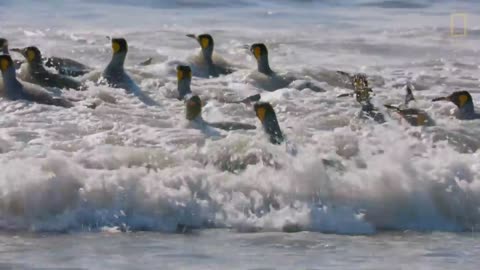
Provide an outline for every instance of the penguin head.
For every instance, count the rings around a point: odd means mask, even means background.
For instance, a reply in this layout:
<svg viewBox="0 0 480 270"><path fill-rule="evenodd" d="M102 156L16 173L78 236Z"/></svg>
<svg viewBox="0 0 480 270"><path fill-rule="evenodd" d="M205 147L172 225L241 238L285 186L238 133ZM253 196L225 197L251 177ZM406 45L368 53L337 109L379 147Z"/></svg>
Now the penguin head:
<svg viewBox="0 0 480 270"><path fill-rule="evenodd" d="M274 144L280 144L284 141L283 134L279 126L277 118L274 110L271 104L266 102L259 102L254 105L254 110L258 119L259 119L265 131L270 138L270 142Z"/></svg>
<svg viewBox="0 0 480 270"><path fill-rule="evenodd" d="M269 56L268 55L268 51L266 46L262 43L254 43L250 48L250 50L257 60L258 62L261 58Z"/></svg>
<svg viewBox="0 0 480 270"><path fill-rule="evenodd" d="M209 34L202 34L197 36L193 34L189 34L186 36L194 39L197 40L201 47L202 51L203 52L205 56L210 57L212 56L214 47L214 41L211 35Z"/></svg>
<svg viewBox="0 0 480 270"><path fill-rule="evenodd" d="M189 81L192 77L192 72L190 67L185 65L180 65L176 67L177 74L177 78L178 82L180 82L188 79Z"/></svg>
<svg viewBox="0 0 480 270"><path fill-rule="evenodd" d="M462 109L466 107L473 107L473 101L472 97L468 91L457 91L448 96L435 98L431 101L439 101L444 100L449 101L453 103L460 109Z"/></svg>
<svg viewBox="0 0 480 270"><path fill-rule="evenodd" d="M257 62L257 67L259 72L268 75L266 76L270 76L274 73L271 69L269 65L268 56L268 51L266 46L262 43L256 43L252 45L251 44L250 50L251 52L254 56Z"/></svg>
<svg viewBox="0 0 480 270"><path fill-rule="evenodd" d="M202 34L198 36L198 42L199 42L202 49L202 50L206 50L209 49L213 50L214 45L214 41L211 35L209 34Z"/></svg>
<svg viewBox="0 0 480 270"><path fill-rule="evenodd" d="M177 84L178 98L179 100L184 99L186 95L191 93L190 87L192 75L192 72L190 67L185 65L180 65L176 67L177 75Z"/></svg>
<svg viewBox="0 0 480 270"><path fill-rule="evenodd" d="M455 104L458 108L462 108L468 105L473 105L473 101L472 97L468 91L458 91L460 92L456 92L452 93L449 97L449 100Z"/></svg>
<svg viewBox="0 0 480 270"><path fill-rule="evenodd" d="M7 71L13 67L14 67L13 64L14 64L12 58L11 59L10 55L4 54L2 55L0 55L0 69L2 72L3 73Z"/></svg>
<svg viewBox="0 0 480 270"><path fill-rule="evenodd" d="M127 41L123 38L112 38L111 40L113 53L114 55L121 54L126 54L128 51L128 46Z"/></svg>
<svg viewBox="0 0 480 270"><path fill-rule="evenodd" d="M0 50L3 50L4 48L8 49L8 40L4 38L0 38Z"/></svg>
<svg viewBox="0 0 480 270"><path fill-rule="evenodd" d="M254 105L254 110L258 119L259 119L262 124L265 122L268 115L275 115L274 109L273 108L271 104L266 102L259 102L255 104Z"/></svg>
<svg viewBox="0 0 480 270"><path fill-rule="evenodd" d="M199 116L201 116L202 107L202 103L200 98L196 95L195 95L191 97L185 102L186 108L186 119L191 121L192 120L196 119Z"/></svg>
<svg viewBox="0 0 480 270"><path fill-rule="evenodd" d="M37 47L33 46L30 46L25 48L18 50L20 49L12 49L12 51L15 51L20 53L24 56L28 63L41 63L42 61L42 56L40 51Z"/></svg>

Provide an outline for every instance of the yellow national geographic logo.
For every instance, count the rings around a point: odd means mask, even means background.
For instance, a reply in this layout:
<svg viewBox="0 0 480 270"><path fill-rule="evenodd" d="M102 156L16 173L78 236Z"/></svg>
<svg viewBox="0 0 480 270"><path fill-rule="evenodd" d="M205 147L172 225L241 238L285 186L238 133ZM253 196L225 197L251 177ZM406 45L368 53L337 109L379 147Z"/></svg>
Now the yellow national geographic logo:
<svg viewBox="0 0 480 270"><path fill-rule="evenodd" d="M453 37L466 37L467 35L467 14L465 13L453 13L455 14L451 14L450 21L450 35Z"/></svg>

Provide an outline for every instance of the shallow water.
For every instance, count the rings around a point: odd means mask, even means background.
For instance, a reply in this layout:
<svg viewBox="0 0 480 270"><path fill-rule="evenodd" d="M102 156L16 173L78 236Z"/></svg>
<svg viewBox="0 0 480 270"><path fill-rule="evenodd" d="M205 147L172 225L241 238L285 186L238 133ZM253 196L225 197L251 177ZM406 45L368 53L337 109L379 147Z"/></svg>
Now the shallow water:
<svg viewBox="0 0 480 270"><path fill-rule="evenodd" d="M223 230L211 230L187 235L170 235L154 233L115 233L107 232L95 234L53 235L31 235L1 236L0 268L5 269L27 269L31 270L44 269L68 270L79 269L150 269L154 268L169 269L294 269L403 269L408 266L418 269L451 269L457 267L464 269L477 269L478 263L476 256L480 249L478 235L439 233L427 234L405 233L391 233L372 236L345 236L311 233L307 232L294 234L269 233L242 234Z"/></svg>
<svg viewBox="0 0 480 270"><path fill-rule="evenodd" d="M473 1L379 1L265 1L149 1L17 1L1 1L2 35L10 39L10 47L36 45L47 55L70 57L100 70L108 63L112 51L106 36L124 36L129 42L127 69L140 87L159 106L146 106L137 98L117 89L91 84L89 90L81 93L67 92L63 96L83 100L69 110L21 102L0 101L0 226L6 243L16 244L17 239L38 243L52 250L61 250L57 257L42 257L45 251L23 247L4 262L16 264L23 255L30 257L42 267L105 268L131 269L133 255L145 254L145 270L169 259L169 268L196 269L220 269L237 259L233 266L243 269L385 268L394 262L448 269L449 263L465 263L465 269L478 263L478 259L472 258L480 222L480 121L463 122L450 117L453 104L429 102L431 98L460 90L470 90L476 103L480 104L479 71L480 7ZM193 78L192 91L205 99L204 118L209 121L236 121L257 125L258 130L229 132L201 129L184 121L184 105L176 99L175 66L180 63L197 64L198 44L184 35L208 32L215 38L215 52L238 70L234 74L211 79ZM356 118L360 106L352 99L336 99L337 95L351 91L334 74L335 70L366 73L373 79L375 105L403 102L404 84L409 80L415 88L416 101L410 105L426 110L437 123L436 127L420 128L409 127L391 114L384 126ZM297 76L297 83L311 82L327 91L323 92L285 88L269 93L255 84L255 60L243 46L264 41L269 49L272 70ZM251 106L222 103L259 93L274 105L281 127L299 154L293 156L282 146L271 145L261 130ZM449 32L451 12L468 12L468 36L452 37ZM112 258L97 267L95 247L105 245L104 241L111 241L105 255ZM168 235L183 228L199 230L192 235ZM268 254L243 267L241 263L264 251ZM241 256L234 258L234 251L223 254L219 247L224 243ZM95 111L82 106L106 99ZM144 67L135 65L149 57L154 57L152 65ZM71 242L81 242L84 249L67 249ZM153 250L157 244L172 249L173 253ZM322 242L341 248L323 252ZM334 257L347 252L352 252L351 261ZM126 243L139 246L138 253L127 251ZM106 230L149 233L99 233ZM403 234L405 230L440 233ZM341 166L324 166L325 158ZM296 234L287 234L283 231L308 231ZM384 265L370 264L381 259ZM22 267L38 267L21 262Z"/></svg>

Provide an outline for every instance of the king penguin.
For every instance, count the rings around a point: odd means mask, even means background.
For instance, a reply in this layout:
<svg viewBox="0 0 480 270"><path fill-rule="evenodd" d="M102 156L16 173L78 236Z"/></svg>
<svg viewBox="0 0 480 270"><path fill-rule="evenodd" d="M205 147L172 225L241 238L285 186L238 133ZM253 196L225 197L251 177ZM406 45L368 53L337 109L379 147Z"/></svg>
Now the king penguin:
<svg viewBox="0 0 480 270"><path fill-rule="evenodd" d="M0 69L1 71L5 89L4 93L4 97L11 100L26 100L42 104L59 106L64 107L71 107L74 105L65 99L52 97L47 91L39 86L35 85L25 82L21 82L17 80L15 67L10 55L0 55Z"/></svg>
<svg viewBox="0 0 480 270"><path fill-rule="evenodd" d="M0 38L0 48L2 53L5 54L10 54L9 51L9 44L8 40L4 38ZM16 69L19 69L21 65L24 62L17 60L13 60Z"/></svg>
<svg viewBox="0 0 480 270"><path fill-rule="evenodd" d="M184 100L187 95L189 95L188 96L192 94L191 88L190 88L192 76L192 72L190 67L185 65L180 65L176 67L177 75L177 83L178 99L180 100Z"/></svg>
<svg viewBox="0 0 480 270"><path fill-rule="evenodd" d="M228 122L217 122L213 123L205 121L202 117L202 102L198 95L194 95L189 97L185 100L186 110L186 119L190 121L194 122L202 127L206 127L207 126L228 131L233 130L252 130L257 128L253 125L245 124L246 123Z"/></svg>
<svg viewBox="0 0 480 270"><path fill-rule="evenodd" d="M78 81L72 78L68 77L64 75L53 73L45 69L40 50L36 46L32 46L21 49L13 49L11 50L20 53L25 57L26 61L26 65L23 65L20 75L20 78L24 81L32 83L37 84L43 87L50 87L64 89L84 90L85 87ZM25 70L23 70L23 66L25 66Z"/></svg>
<svg viewBox="0 0 480 270"><path fill-rule="evenodd" d="M192 71L190 67L185 65L180 65L176 67L177 75L177 84L178 100L184 100L192 95L191 87ZM225 103L249 103L257 101L261 99L261 95L259 93L254 95L250 96L239 101L231 101Z"/></svg>
<svg viewBox="0 0 480 270"><path fill-rule="evenodd" d="M282 131L278 122L276 114L271 104L267 102L257 102L253 107L257 117L259 119L264 131L268 138L271 144L278 145L285 143L286 148L287 152L293 156L296 156L298 152L297 147L293 143L289 142ZM336 160L326 159L322 159L323 166L334 168L338 170L343 170L345 169L340 161Z"/></svg>
<svg viewBox="0 0 480 270"><path fill-rule="evenodd" d="M302 90L308 88L315 92L324 92L325 90L309 81L305 81L303 84L295 85L291 85L291 83L299 79L292 74L285 74L281 75L277 73L270 68L268 54L268 50L265 44L261 43L256 43L250 46L250 51L256 59L257 63L257 71L261 76L253 76L255 83L261 88L268 91L273 91L290 86L298 90Z"/></svg>
<svg viewBox="0 0 480 270"><path fill-rule="evenodd" d="M193 34L188 34L187 37L194 39L200 44L202 56L203 63L206 67L208 71L208 76L215 77L222 75L226 75L232 73L234 70L230 67L223 65L220 63L216 63L213 58L214 44L214 40L210 34L202 34L197 36Z"/></svg>
<svg viewBox="0 0 480 270"><path fill-rule="evenodd" d="M355 96L356 100L361 106L360 117L363 118L371 119L380 124L385 123L385 118L383 114L371 103L371 98L370 93L374 91L369 87L368 80L366 76L362 74L355 74L352 79L352 85L354 89L353 93L342 94L337 97Z"/></svg>
<svg viewBox="0 0 480 270"><path fill-rule="evenodd" d="M404 108L397 106L385 104L385 107L394 111L400 115L403 119L413 126L429 126L436 125L432 118L428 114L428 113L423 110L418 109L414 108L408 108L408 104L415 99L412 90L409 85L406 88L406 94L404 104Z"/></svg>
<svg viewBox="0 0 480 270"><path fill-rule="evenodd" d="M109 85L114 88L121 88L125 90L129 93L133 94L137 97L144 103L149 106L158 105L158 103L153 100L144 93L125 71L124 65L128 50L128 46L127 41L123 38L112 38L111 41L113 53L111 60L108 65L104 70L102 74L103 77Z"/></svg>
<svg viewBox="0 0 480 270"><path fill-rule="evenodd" d="M435 101L449 101L455 104L457 108L455 112L455 118L462 120L471 120L480 119L480 114L476 112L474 107L473 100L471 94L467 91L457 91L448 96L435 98L431 101L437 102Z"/></svg>
<svg viewBox="0 0 480 270"><path fill-rule="evenodd" d="M64 58L52 56L43 59L45 66L53 68L59 72L57 73L68 76L77 77L82 76L92 71L93 69L77 61L68 58Z"/></svg>
<svg viewBox="0 0 480 270"><path fill-rule="evenodd" d="M61 74L75 77L84 75L93 70L89 67L88 67L83 64L71 59L65 58L56 57L52 56L47 58L42 58L42 62L43 61L47 67L51 67L57 70ZM0 47L2 50L3 54L9 54L8 46L8 42L5 38L0 38ZM14 60L14 62L16 69L19 69L23 62L24 61Z"/></svg>
<svg viewBox="0 0 480 270"><path fill-rule="evenodd" d="M269 141L273 144L280 144L285 141L283 133L280 128L275 112L271 104L266 102L257 102L254 106L254 110L258 119L259 119L265 132L269 138Z"/></svg>

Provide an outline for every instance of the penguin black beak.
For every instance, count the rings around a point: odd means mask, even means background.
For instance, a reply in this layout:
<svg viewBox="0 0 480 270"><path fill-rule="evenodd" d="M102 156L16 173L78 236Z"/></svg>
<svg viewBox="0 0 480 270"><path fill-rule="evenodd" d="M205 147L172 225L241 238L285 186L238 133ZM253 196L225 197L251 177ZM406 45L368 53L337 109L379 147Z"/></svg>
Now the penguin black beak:
<svg viewBox="0 0 480 270"><path fill-rule="evenodd" d="M192 38L196 40L198 40L197 36L194 34L187 34L186 36L190 38Z"/></svg>
<svg viewBox="0 0 480 270"><path fill-rule="evenodd" d="M0 49L8 48L8 44L9 43L5 42L4 43L0 45Z"/></svg>
<svg viewBox="0 0 480 270"><path fill-rule="evenodd" d="M384 107L388 109L399 111L400 111L400 108L396 106L388 104L384 104Z"/></svg>
<svg viewBox="0 0 480 270"><path fill-rule="evenodd" d="M336 97L338 98L349 97L353 96L353 93L343 93L345 94L341 94Z"/></svg>
<svg viewBox="0 0 480 270"><path fill-rule="evenodd" d="M432 102L443 101L449 101L451 100L449 96L445 97L439 97L432 99Z"/></svg>
<svg viewBox="0 0 480 270"><path fill-rule="evenodd" d="M352 76L350 73L338 70L335 72L341 75L349 77L350 80Z"/></svg>

